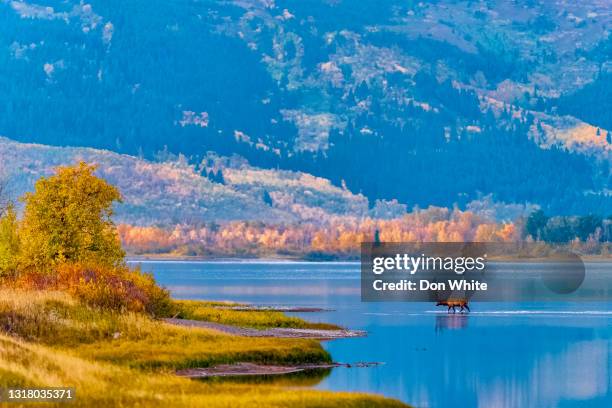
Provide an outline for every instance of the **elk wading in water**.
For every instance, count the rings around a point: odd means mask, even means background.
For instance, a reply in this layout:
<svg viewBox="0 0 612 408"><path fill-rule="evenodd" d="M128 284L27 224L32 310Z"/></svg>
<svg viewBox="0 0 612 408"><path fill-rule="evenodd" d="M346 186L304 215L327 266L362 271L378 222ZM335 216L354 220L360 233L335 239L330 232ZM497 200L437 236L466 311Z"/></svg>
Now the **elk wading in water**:
<svg viewBox="0 0 612 408"><path fill-rule="evenodd" d="M456 307L460 307L460 312L464 312L464 310L470 311L467 300L447 300L445 301L438 301L436 305L437 306L447 306L448 308L448 312L449 314L452 308L453 313L456 313Z"/></svg>

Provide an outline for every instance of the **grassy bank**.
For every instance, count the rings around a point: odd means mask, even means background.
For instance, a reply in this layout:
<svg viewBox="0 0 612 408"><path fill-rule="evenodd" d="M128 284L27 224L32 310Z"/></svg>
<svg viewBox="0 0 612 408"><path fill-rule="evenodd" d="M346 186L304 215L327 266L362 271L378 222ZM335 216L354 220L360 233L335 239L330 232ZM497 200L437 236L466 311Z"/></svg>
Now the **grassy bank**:
<svg viewBox="0 0 612 408"><path fill-rule="evenodd" d="M67 352L58 350L45 346L27 343L5 335L0 335L0 384L4 387L13 386L24 387L73 386L76 390L76 396L79 407L116 406L167 407L262 407L401 407L399 403L378 397L357 394L320 392L305 390L287 389L283 387L242 384L211 384L179 378L170 374L160 373L153 374L120 366L88 360Z"/></svg>
<svg viewBox="0 0 612 408"><path fill-rule="evenodd" d="M166 324L139 313L120 313L86 306L62 292L2 290L0 294L0 325L9 333L26 340L44 344L55 348L66 349L77 355L117 364L146 369L151 368L173 371L180 368L205 367L216 364L244 361L257 363L282 364L331 362L331 357L316 341L296 339L248 338L224 334L213 330L186 328Z"/></svg>
<svg viewBox="0 0 612 408"><path fill-rule="evenodd" d="M228 335L210 330L176 327L153 319L142 313L121 313L87 306L64 292L2 289L0 293L0 325L3 329L0 339L0 386L74 386L80 406L136 406L279 407L299 406L304 407L339 407L404 406L396 401L361 394L320 392L306 389L289 389L276 383L256 384L233 382L202 382L177 377L174 372L178 368L203 367L224 363L245 362L285 365L289 364L330 362L332 358L317 341L298 339L250 338ZM278 320L277 312L272 313L271 321L266 321L267 312L237 312L224 310L228 316L239 313L256 314L262 327L268 327ZM182 307L188 306L193 313L190 317L205 317L197 302L179 302ZM201 303L201 309L214 308L214 304Z"/></svg>
<svg viewBox="0 0 612 408"><path fill-rule="evenodd" d="M208 321L218 323L260 329L272 328L279 327L283 328L314 329L333 330L340 329L339 326L327 323L313 323L300 318L288 316L282 312L266 310L235 310L227 309L228 306L235 306L239 304L231 304L216 302L205 302L197 301L182 300L178 301L174 301L175 309L174 315L178 318Z"/></svg>

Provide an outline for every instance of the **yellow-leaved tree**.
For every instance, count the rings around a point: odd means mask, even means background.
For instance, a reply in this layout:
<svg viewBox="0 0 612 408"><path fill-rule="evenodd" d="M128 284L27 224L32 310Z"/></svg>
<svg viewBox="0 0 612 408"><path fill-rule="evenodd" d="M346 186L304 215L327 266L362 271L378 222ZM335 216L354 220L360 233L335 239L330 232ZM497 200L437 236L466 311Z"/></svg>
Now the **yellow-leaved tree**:
<svg viewBox="0 0 612 408"><path fill-rule="evenodd" d="M58 167L55 174L49 177L42 177L36 182L34 192L28 193L22 198L25 204L19 235L21 243L20 254L20 267L33 267L39 270L48 270L59 263L70 262L94 262L99 265L116 266L122 264L125 255L111 217L113 213L113 203L122 201L118 189L95 175L96 166L82 162L74 166Z"/></svg>
<svg viewBox="0 0 612 408"><path fill-rule="evenodd" d="M5 209L0 207L0 277L9 274L16 272L18 264L19 242L19 238L17 232L18 226L17 215L12 205L8 205Z"/></svg>

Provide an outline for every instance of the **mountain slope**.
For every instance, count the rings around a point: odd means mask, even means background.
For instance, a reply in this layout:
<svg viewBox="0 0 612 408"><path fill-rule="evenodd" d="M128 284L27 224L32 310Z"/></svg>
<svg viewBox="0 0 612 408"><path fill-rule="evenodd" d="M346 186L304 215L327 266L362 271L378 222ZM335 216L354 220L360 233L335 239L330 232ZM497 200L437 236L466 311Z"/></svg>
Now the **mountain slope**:
<svg viewBox="0 0 612 408"><path fill-rule="evenodd" d="M364 197L333 186L326 180L299 172L264 170L254 168L239 160L234 163L230 160L216 157L210 161L218 171L222 168L224 184L213 182L205 175L206 167L201 172L180 157L160 164L121 154L88 148L64 148L14 142L5 138L0 138L0 179L7 182L9 191L14 198L32 189L35 181L41 176L50 175L56 166L73 164L81 160L98 165L98 173L121 190L124 202L117 206L116 221L139 225L172 225L184 223L195 224L238 220L261 221L272 223L307 221L324 222L328 219L340 216L362 216L368 212L368 201Z"/></svg>
<svg viewBox="0 0 612 408"><path fill-rule="evenodd" d="M608 0L586 0L581 2L517 0L423 2L392 0L384 2L336 0L303 2L292 0L180 1L43 1L36 3L4 0L0 5L4 21L0 32L0 134L24 141L56 145L92 146L154 159L159 151L184 154L191 164L199 164L211 150L222 156L240 155L257 167L309 172L365 195L370 199L398 199L406 205L463 205L484 192L503 202L537 203L551 213L611 213L612 140L608 138L609 113L605 83L612 68L609 31L612 15Z"/></svg>

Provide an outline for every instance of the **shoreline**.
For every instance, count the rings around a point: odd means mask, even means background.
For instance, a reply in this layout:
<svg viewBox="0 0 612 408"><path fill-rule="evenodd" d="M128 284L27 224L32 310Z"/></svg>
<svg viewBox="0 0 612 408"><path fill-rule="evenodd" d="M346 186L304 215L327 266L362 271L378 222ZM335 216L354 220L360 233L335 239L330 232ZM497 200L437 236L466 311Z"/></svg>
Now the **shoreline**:
<svg viewBox="0 0 612 408"><path fill-rule="evenodd" d="M322 370L342 367L349 368L365 368L378 366L385 363L379 362L359 362L352 364L335 362L328 364L302 364L286 366L270 365L263 365L244 362L233 364L224 364L203 368L190 368L175 371L177 376L189 378L233 377L254 376L283 375L297 373L312 370Z"/></svg>
<svg viewBox="0 0 612 408"><path fill-rule="evenodd" d="M246 327L235 326L224 324L198 320L171 318L163 318L162 321L168 324L178 326L193 328L199 328L216 330L227 334L248 337L290 338L325 340L344 338L366 337L367 333L361 330L337 329L310 329L282 328L278 327L265 329L258 329Z"/></svg>
<svg viewBox="0 0 612 408"><path fill-rule="evenodd" d="M360 265L360 259L355 259L321 260L308 260L301 258L271 258L267 257L257 258L247 258L186 256L160 255L151 256L147 255L129 255L125 258L127 263L153 263L174 262L193 263L242 264L336 264L355 265ZM549 259L541 257L525 258L519 258L503 257L491 257L488 261L493 264L498 263L540 263ZM584 255L579 257L584 261L591 263L603 263L612 262L612 254L610 255Z"/></svg>
<svg viewBox="0 0 612 408"><path fill-rule="evenodd" d="M285 258L263 257L259 258L229 257L213 257L191 256L157 255L128 255L125 262L132 263L174 262L195 263L232 263L255 264L343 264L360 264L359 259L353 259L323 260L319 261L315 260L309 260L301 258Z"/></svg>

